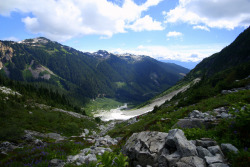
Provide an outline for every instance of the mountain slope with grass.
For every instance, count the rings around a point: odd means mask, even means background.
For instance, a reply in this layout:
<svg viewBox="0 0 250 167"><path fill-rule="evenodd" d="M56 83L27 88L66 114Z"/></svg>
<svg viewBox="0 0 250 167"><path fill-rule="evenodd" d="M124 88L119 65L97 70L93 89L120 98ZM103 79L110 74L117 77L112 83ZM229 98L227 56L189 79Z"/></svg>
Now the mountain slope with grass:
<svg viewBox="0 0 250 167"><path fill-rule="evenodd" d="M83 115L83 111L72 104L59 92L22 81L16 81L0 76L0 161L0 166L64 166L68 167L83 166L117 166L122 167L133 166L197 166L211 167L216 166L248 167L250 163L249 159L250 155L250 79L249 42L250 36L248 27L231 45L201 62L205 66L199 65L177 84L162 94L166 95L188 85L194 79L198 81L189 86L186 91L182 91L161 106L155 107L153 111L125 121L118 121L102 122L99 118L94 119ZM100 50L96 56L99 61L96 66L108 68L108 63L116 63L118 67L125 61L133 64L139 58L114 56ZM47 75L59 77L58 73L43 65L36 64L33 68L33 73L36 73L37 68L47 71ZM12 52L9 48L8 54L5 58L11 58ZM117 82L120 87L124 86L124 82ZM209 68L215 64L220 68ZM5 65L1 68L8 72ZM119 71L115 71L116 75L119 76ZM107 59L111 62L102 62ZM117 64L116 59L120 58Z"/></svg>
<svg viewBox="0 0 250 167"><path fill-rule="evenodd" d="M187 90L176 95L169 101L160 106L155 108L152 112L142 115L134 120L132 124L128 122L118 123L108 134L113 137L119 136L124 138L120 144L121 148L133 133L139 133L143 131L153 131L168 132L172 129L177 128L181 128L184 132L188 140L200 140L203 138L209 138L218 142L219 144L224 143L230 143L240 149L238 154L231 153L226 155L231 166L249 166L250 144L249 136L250 116L250 59L249 44L250 36L249 32L250 28L248 28L238 36L238 37L232 44L225 48L220 52L208 57L199 64L182 80L159 96L160 97L170 93L188 84L194 79L200 78L200 81L190 86ZM168 158L167 162L171 161Z"/></svg>
<svg viewBox="0 0 250 167"><path fill-rule="evenodd" d="M94 53L84 53L71 48L49 40L45 38L28 39L20 42L4 41L0 41L0 73L11 79L28 82L46 87L52 87L72 98L72 102L78 102L83 105L87 100L99 97L115 98L121 101L137 102L142 102L159 93L165 89L173 85L183 77L190 70L177 65L169 63L163 63L146 56L139 56L128 54L120 55L109 53L106 51L100 50Z"/></svg>

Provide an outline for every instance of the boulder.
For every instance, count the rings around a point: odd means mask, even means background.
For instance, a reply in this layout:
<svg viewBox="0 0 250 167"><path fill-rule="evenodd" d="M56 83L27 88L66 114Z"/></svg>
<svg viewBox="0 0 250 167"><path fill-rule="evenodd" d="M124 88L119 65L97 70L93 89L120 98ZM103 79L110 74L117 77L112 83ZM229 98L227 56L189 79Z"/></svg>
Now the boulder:
<svg viewBox="0 0 250 167"><path fill-rule="evenodd" d="M97 146L108 146L115 145L119 142L117 140L110 137L111 136L106 135L105 137L100 137L95 139L96 143L95 144L95 146L99 147Z"/></svg>
<svg viewBox="0 0 250 167"><path fill-rule="evenodd" d="M208 147L209 152L213 154L214 155L219 154L223 156L224 156L223 153L218 145L214 146L212 146Z"/></svg>
<svg viewBox="0 0 250 167"><path fill-rule="evenodd" d="M226 118L230 118L231 116L231 114L228 114L224 112L221 113L221 118L226 119Z"/></svg>
<svg viewBox="0 0 250 167"><path fill-rule="evenodd" d="M203 114L201 112L197 110L193 110L189 115L190 118L201 118L201 114Z"/></svg>
<svg viewBox="0 0 250 167"><path fill-rule="evenodd" d="M220 113L224 112L228 112L227 111L225 107L220 107L215 109L212 111Z"/></svg>
<svg viewBox="0 0 250 167"><path fill-rule="evenodd" d="M204 159L206 157L204 156L209 156L209 157L213 156L207 149L200 146L197 146L197 149L196 147L198 154L199 157Z"/></svg>
<svg viewBox="0 0 250 167"><path fill-rule="evenodd" d="M0 151L4 154L5 154L10 151L12 151L17 148L19 147L14 145L14 144L7 141L3 142L0 144Z"/></svg>
<svg viewBox="0 0 250 167"><path fill-rule="evenodd" d="M176 162L178 162L181 157L179 153L177 151L169 155L168 151L167 153L161 153L163 154L159 157L158 162L160 167L173 166L175 166Z"/></svg>
<svg viewBox="0 0 250 167"><path fill-rule="evenodd" d="M89 134L89 130L88 129L84 129L84 132L87 136Z"/></svg>
<svg viewBox="0 0 250 167"><path fill-rule="evenodd" d="M22 138L24 140L29 143L33 142L35 139L30 133L26 133Z"/></svg>
<svg viewBox="0 0 250 167"><path fill-rule="evenodd" d="M177 167L206 167L205 161L202 159L196 156L191 156L189 157L184 157L179 160L176 164Z"/></svg>
<svg viewBox="0 0 250 167"><path fill-rule="evenodd" d="M227 144L229 143L225 144L223 143L222 145L221 143L221 148L223 152L224 154L225 152L225 154L229 152L238 153L238 149L234 146L231 144Z"/></svg>
<svg viewBox="0 0 250 167"><path fill-rule="evenodd" d="M168 136L166 138L166 145L171 148L176 148L179 153L180 153L181 157L194 156L198 155L196 150L196 146L191 142L187 140L185 136L183 131L179 129L172 129L174 130L170 130Z"/></svg>
<svg viewBox="0 0 250 167"><path fill-rule="evenodd" d="M196 140L196 146L201 146L207 148L208 147L217 145L217 142L209 138L203 138L200 140Z"/></svg>
<svg viewBox="0 0 250 167"><path fill-rule="evenodd" d="M37 146L43 146L45 144L39 139L35 139L33 142L34 145Z"/></svg>
<svg viewBox="0 0 250 167"><path fill-rule="evenodd" d="M49 133L45 135L49 138L55 139L57 141L65 140L66 138L60 135L61 134L53 133Z"/></svg>
<svg viewBox="0 0 250 167"><path fill-rule="evenodd" d="M216 155L211 157L207 156L205 156L205 159L208 165L209 164L210 166L210 164L219 163L223 163L224 161L224 159L222 155L220 154L216 154Z"/></svg>
<svg viewBox="0 0 250 167"><path fill-rule="evenodd" d="M134 166L139 165L144 166L149 165L153 166L157 166L158 160L158 156L162 151L164 147L165 143L165 138L166 138L168 134L167 133L157 132L144 131L139 133L134 133L127 141L124 147L123 148L123 153L127 155L130 159Z"/></svg>
<svg viewBox="0 0 250 167"><path fill-rule="evenodd" d="M215 164L211 164L207 167L230 167L226 164L222 163L213 163Z"/></svg>

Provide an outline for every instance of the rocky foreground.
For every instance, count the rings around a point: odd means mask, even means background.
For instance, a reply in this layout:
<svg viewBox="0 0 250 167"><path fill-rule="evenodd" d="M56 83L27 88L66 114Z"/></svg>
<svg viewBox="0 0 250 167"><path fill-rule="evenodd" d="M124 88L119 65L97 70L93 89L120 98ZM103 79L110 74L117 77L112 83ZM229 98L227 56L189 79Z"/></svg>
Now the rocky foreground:
<svg viewBox="0 0 250 167"><path fill-rule="evenodd" d="M228 152L232 152L237 153L239 150L230 144L222 144L219 146L216 141L208 138L204 138L190 141L187 140L182 130L178 129L174 129L169 131L169 133L155 132L147 131L138 133L134 133L128 140L124 146L123 151L129 158L132 166L141 167L173 167L171 166L178 167L228 167L227 161L224 154Z"/></svg>

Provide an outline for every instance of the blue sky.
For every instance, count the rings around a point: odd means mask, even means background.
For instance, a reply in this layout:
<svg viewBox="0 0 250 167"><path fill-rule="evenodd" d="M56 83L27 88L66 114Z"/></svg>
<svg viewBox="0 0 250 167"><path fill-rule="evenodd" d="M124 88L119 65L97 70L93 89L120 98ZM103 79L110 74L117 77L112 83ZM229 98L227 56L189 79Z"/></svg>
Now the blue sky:
<svg viewBox="0 0 250 167"><path fill-rule="evenodd" d="M115 53L131 53L141 55L147 55L159 60L173 62L180 64L186 67L191 68L204 58L220 50L231 43L244 29L250 25L250 0L137 0L37 0L0 0L0 39L17 41L42 36L46 37L50 39L75 48L82 51L94 52L100 49Z"/></svg>

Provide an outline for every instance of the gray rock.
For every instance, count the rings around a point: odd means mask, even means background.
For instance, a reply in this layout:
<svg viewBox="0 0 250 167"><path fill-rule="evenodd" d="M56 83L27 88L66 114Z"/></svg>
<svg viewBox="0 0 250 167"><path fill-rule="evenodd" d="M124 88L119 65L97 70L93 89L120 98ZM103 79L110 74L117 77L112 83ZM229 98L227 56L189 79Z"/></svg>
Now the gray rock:
<svg viewBox="0 0 250 167"><path fill-rule="evenodd" d="M85 163L88 164L91 162L96 162L97 160L96 155L94 154L89 154L86 156Z"/></svg>
<svg viewBox="0 0 250 167"><path fill-rule="evenodd" d="M51 138L56 140L56 142L63 140L64 140L67 138L60 135L61 134L53 133L49 133L45 135L47 136L45 137Z"/></svg>
<svg viewBox="0 0 250 167"><path fill-rule="evenodd" d="M224 112L228 112L227 111L225 107L220 107L215 109L212 111L220 113Z"/></svg>
<svg viewBox="0 0 250 167"><path fill-rule="evenodd" d="M226 119L226 118L230 118L231 116L231 114L228 114L224 112L221 113L221 118Z"/></svg>
<svg viewBox="0 0 250 167"><path fill-rule="evenodd" d="M201 112L197 110L193 110L189 115L190 118L200 118L200 116Z"/></svg>
<svg viewBox="0 0 250 167"><path fill-rule="evenodd" d="M29 143L33 142L35 139L30 133L26 133L22 138L24 140Z"/></svg>
<svg viewBox="0 0 250 167"><path fill-rule="evenodd" d="M207 149L200 146L198 146L196 147L198 154L199 157L204 159L206 157L204 156L209 156L209 157L213 156Z"/></svg>
<svg viewBox="0 0 250 167"><path fill-rule="evenodd" d="M217 144L216 146L212 146L208 147L209 152L213 154L214 155L219 154L223 156L224 156L224 155L219 146Z"/></svg>
<svg viewBox="0 0 250 167"><path fill-rule="evenodd" d="M238 153L238 149L234 146L233 145L228 143L226 144L222 143L224 144L221 144L221 148L222 150L225 154L229 152Z"/></svg>
<svg viewBox="0 0 250 167"><path fill-rule="evenodd" d="M158 162L159 160L159 165L164 166L175 166L176 162L178 162L181 157L179 153L177 151L175 152L174 153L169 155L165 154L163 154L160 156Z"/></svg>
<svg viewBox="0 0 250 167"><path fill-rule="evenodd" d="M86 134L84 132L78 137L86 137Z"/></svg>
<svg viewBox="0 0 250 167"><path fill-rule="evenodd" d="M177 150L180 154L182 157L189 156L194 156L198 155L196 149L195 145L191 142L187 140L185 136L183 131L179 129L172 129L174 130L170 130L168 136L166 138L166 143L169 147L176 148L177 148Z"/></svg>
<svg viewBox="0 0 250 167"><path fill-rule="evenodd" d="M10 151L12 151L17 148L19 147L14 145L14 144L7 141L3 142L0 144L0 151L4 154L5 154Z"/></svg>
<svg viewBox="0 0 250 167"><path fill-rule="evenodd" d="M219 163L223 163L224 161L224 159L221 154L216 154L216 155L212 157L206 156L205 155L205 159L207 163L207 164L211 165L209 164Z"/></svg>
<svg viewBox="0 0 250 167"><path fill-rule="evenodd" d="M179 160L176 164L177 167L206 167L205 161L202 159L196 156L191 156L189 157L184 157Z"/></svg>
<svg viewBox="0 0 250 167"><path fill-rule="evenodd" d="M201 146L207 148L208 147L217 145L217 142L213 140L208 138L203 138L205 139L197 140L196 141L196 146Z"/></svg>
<svg viewBox="0 0 250 167"><path fill-rule="evenodd" d="M207 167L230 167L226 164L222 163L214 163L212 164L211 164Z"/></svg>
<svg viewBox="0 0 250 167"><path fill-rule="evenodd" d="M56 167L63 167L65 164L62 160L58 159L53 159L49 162L49 166Z"/></svg>
<svg viewBox="0 0 250 167"><path fill-rule="evenodd" d="M95 139L96 143L95 142L95 146L108 146L115 145L119 142L117 140L110 137L111 136L106 135L105 137L99 137Z"/></svg>
<svg viewBox="0 0 250 167"><path fill-rule="evenodd" d="M43 146L45 144L39 139L35 139L33 142L34 145L37 146Z"/></svg>
<svg viewBox="0 0 250 167"><path fill-rule="evenodd" d="M88 129L84 129L84 132L87 136L89 134L89 130Z"/></svg>
<svg viewBox="0 0 250 167"><path fill-rule="evenodd" d="M158 132L154 132L144 131L146 132L135 133L128 139L124 147L123 148L123 153L124 153L129 157L133 164L144 166L149 165L156 166L154 165L158 163L158 154L163 150L165 143L165 138L166 138L168 134L166 133Z"/></svg>
<svg viewBox="0 0 250 167"><path fill-rule="evenodd" d="M195 145L196 145L196 140L190 140L191 143Z"/></svg>

